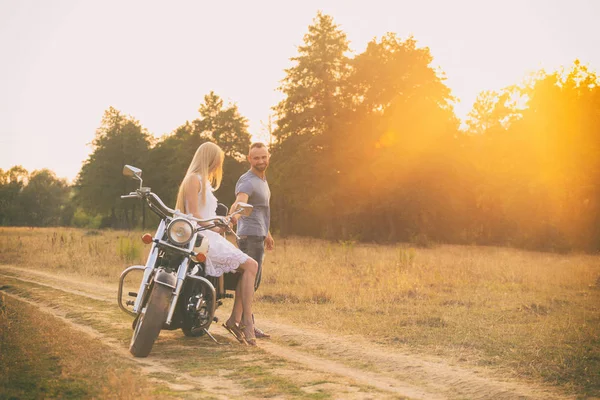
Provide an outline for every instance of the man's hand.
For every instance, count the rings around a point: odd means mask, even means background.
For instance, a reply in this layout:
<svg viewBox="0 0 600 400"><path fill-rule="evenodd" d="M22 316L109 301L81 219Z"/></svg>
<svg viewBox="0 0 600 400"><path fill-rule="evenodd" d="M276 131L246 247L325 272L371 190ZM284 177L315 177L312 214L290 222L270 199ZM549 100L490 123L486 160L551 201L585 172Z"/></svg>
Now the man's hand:
<svg viewBox="0 0 600 400"><path fill-rule="evenodd" d="M248 194L241 192L237 194L235 201L231 206L229 209L230 214L236 211L236 206L237 208L238 203L242 202L247 203L249 198ZM237 224L238 220L241 218L241 214L236 214L236 215L232 217L232 220L233 224Z"/></svg>
<svg viewBox="0 0 600 400"><path fill-rule="evenodd" d="M274 240L270 233L269 231L269 233L265 240L265 246L267 250L273 250L274 248Z"/></svg>
<svg viewBox="0 0 600 400"><path fill-rule="evenodd" d="M226 226L225 224L226 218L222 217L221 216L219 221L215 221L215 227L211 229L211 230L220 234L222 234L232 230L233 225L231 221L230 220Z"/></svg>

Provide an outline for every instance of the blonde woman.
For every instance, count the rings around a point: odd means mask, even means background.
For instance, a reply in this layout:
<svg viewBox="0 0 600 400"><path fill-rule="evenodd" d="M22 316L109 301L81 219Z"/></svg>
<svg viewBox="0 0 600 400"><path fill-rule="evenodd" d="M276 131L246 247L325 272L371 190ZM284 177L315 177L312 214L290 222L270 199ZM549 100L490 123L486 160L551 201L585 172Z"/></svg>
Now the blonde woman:
<svg viewBox="0 0 600 400"><path fill-rule="evenodd" d="M206 273L211 276L220 276L224 273L239 271L241 275L237 285L233 309L230 318L222 325L242 343L256 345L252 315L252 306L254 291L254 284L258 267L257 262L238 249L221 235L223 228L214 228L201 232L209 240L209 248L206 261ZM212 218L216 216L217 200L213 193L220 185L222 179L224 154L219 146L210 142L206 142L197 149L179 189L176 208L199 219Z"/></svg>

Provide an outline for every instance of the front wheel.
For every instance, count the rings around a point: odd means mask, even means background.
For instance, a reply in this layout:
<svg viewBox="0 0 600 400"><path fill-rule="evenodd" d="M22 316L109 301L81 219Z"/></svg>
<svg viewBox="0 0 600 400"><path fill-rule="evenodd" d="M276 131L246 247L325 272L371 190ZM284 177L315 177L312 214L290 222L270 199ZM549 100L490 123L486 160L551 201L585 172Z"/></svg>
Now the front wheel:
<svg viewBox="0 0 600 400"><path fill-rule="evenodd" d="M129 350L132 355L136 357L146 357L150 352L156 339L160 332L167 317L172 295L172 288L155 283L149 296L148 301L137 319L137 323L134 330Z"/></svg>

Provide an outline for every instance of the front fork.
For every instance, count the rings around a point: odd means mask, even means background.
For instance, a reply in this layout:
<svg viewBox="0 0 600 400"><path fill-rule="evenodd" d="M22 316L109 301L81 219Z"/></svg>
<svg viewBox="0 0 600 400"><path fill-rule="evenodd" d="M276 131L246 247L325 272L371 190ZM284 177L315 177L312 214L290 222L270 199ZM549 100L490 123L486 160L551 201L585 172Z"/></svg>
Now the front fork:
<svg viewBox="0 0 600 400"><path fill-rule="evenodd" d="M142 302L145 297L146 293L150 283L150 279L154 270L156 262L158 255L158 250L157 244L153 242L144 270L143 277L137 295L134 305L133 310L134 315L139 314ZM164 220L161 220L157 229L155 236L155 238L162 238L165 230L165 224Z"/></svg>
<svg viewBox="0 0 600 400"><path fill-rule="evenodd" d="M174 314L178 299L181 291L188 272L189 266L189 258L186 256L178 268L176 282L174 288L173 295L166 320L166 324L169 325L171 324L173 315Z"/></svg>

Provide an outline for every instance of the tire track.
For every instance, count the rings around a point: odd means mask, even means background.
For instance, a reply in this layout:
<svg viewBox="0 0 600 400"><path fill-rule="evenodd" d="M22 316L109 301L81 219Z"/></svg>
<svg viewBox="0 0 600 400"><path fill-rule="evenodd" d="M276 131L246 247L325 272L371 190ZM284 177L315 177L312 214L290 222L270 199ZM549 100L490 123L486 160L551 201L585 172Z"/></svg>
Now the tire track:
<svg viewBox="0 0 600 400"><path fill-rule="evenodd" d="M432 393L428 393L416 387L408 385L391 378L347 367L341 364L301 353L273 343L262 342L259 349L274 355L317 371L340 376L365 385L387 392L416 399L442 399L443 397L437 396ZM114 350L118 350L120 355L129 358L133 357L119 344L113 340L89 327L83 326L72 321L65 317L65 313L61 313L52 308L41 306L37 307L44 312L52 314L74 327L100 340L108 345ZM38 285L92 299L113 303L115 301L108 298L87 293L80 290L74 290L53 284L44 283L31 279L17 277L10 275L0 274L8 278ZM179 374L156 361L150 367L145 369L146 373L162 372L174 374ZM16 295L6 294L34 306L38 304ZM141 360L136 358L132 359L144 363L151 359ZM218 387L225 385L221 383Z"/></svg>
<svg viewBox="0 0 600 400"><path fill-rule="evenodd" d="M484 399L490 398L499 399L558 399L569 398L558 394L553 390L517 382L513 380L491 375L486 369L466 368L450 365L443 360L401 353L397 350L374 344L365 338L357 336L345 337L311 329L297 327L261 318L261 325L272 333L274 339L270 341L260 341L259 346L261 350L294 363L300 364L311 370L340 376L355 382L367 385L388 393L418 399L457 398ZM28 271L28 278L5 275L10 278L41 285L73 294L112 303L116 301L116 290L106 285L93 285L70 278L44 272ZM368 370L348 366L358 359L371 365ZM301 343L301 347L293 348L284 342L290 337ZM14 267L0 266L0 270L9 271L17 271Z"/></svg>

